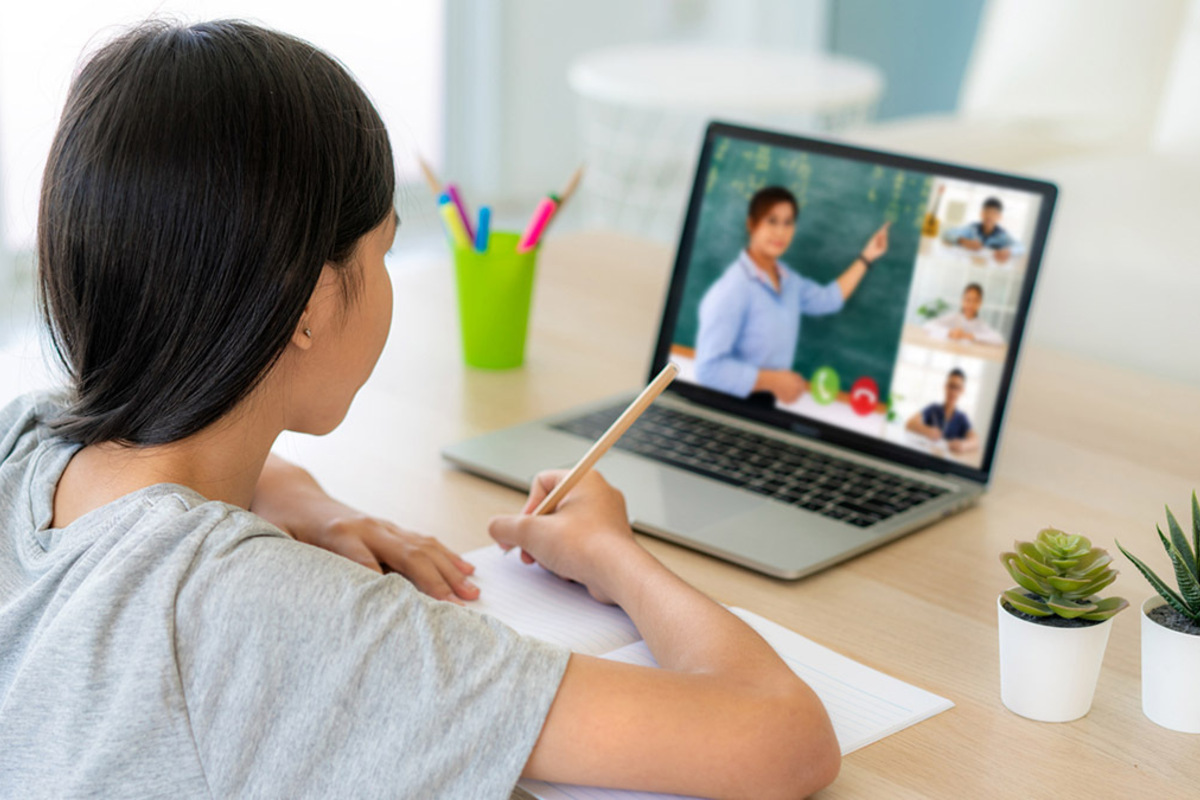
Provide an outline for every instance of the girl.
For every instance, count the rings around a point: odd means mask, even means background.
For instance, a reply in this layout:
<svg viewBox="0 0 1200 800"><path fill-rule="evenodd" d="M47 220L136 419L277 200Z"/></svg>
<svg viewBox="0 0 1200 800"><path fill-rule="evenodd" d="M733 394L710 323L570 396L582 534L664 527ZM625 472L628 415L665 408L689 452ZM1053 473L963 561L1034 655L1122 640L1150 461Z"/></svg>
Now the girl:
<svg viewBox="0 0 1200 800"><path fill-rule="evenodd" d="M801 315L818 316L838 313L860 283L872 263L886 254L888 247L887 222L869 238L860 254L833 283L822 285L798 274L780 260L792 243L799 213L797 199L787 188L770 185L758 191L750 200L746 222L748 246L706 292L700 303L696 349L696 377L700 384L772 407L778 402L789 404L799 399L807 387L807 381L792 368L801 335Z"/></svg>
<svg viewBox="0 0 1200 800"><path fill-rule="evenodd" d="M828 785L839 769L837 742L819 700L748 627L671 574L633 540L621 496L595 475L579 485L552 516L498 516L489 533L631 614L663 668L656 670L584 657L528 638L444 599L471 599L470 566L436 543L356 513L326 496L306 473L268 455L280 431L326 434L337 426L380 354L390 323L392 292L383 261L397 231L392 156L384 126L363 92L335 61L304 42L243 23L146 24L102 48L79 72L71 89L46 169L39 218L40 292L54 342L71 378L67 392L21 398L0 414L0 788L19 796L507 797L518 776L723 797L793 797ZM539 475L525 508L529 511L562 476ZM402 574L379 574L381 560Z"/></svg>

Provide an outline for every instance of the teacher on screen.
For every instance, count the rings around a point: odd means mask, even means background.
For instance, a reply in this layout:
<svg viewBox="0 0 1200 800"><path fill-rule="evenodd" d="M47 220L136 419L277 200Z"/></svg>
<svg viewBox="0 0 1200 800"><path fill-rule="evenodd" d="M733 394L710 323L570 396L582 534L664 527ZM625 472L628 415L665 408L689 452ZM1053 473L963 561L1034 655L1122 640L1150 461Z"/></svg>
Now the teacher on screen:
<svg viewBox="0 0 1200 800"><path fill-rule="evenodd" d="M768 393L765 400L792 403L806 391L808 382L791 368L800 337L802 315L817 316L838 313L857 287L872 263L888 251L888 223L884 223L868 240L858 256L836 280L824 286L801 275L779 260L793 240L799 212L796 196L781 186L761 188L750 200L746 222L748 241L746 248L706 292L699 305L699 326L696 342L696 374L699 384L742 398Z"/></svg>

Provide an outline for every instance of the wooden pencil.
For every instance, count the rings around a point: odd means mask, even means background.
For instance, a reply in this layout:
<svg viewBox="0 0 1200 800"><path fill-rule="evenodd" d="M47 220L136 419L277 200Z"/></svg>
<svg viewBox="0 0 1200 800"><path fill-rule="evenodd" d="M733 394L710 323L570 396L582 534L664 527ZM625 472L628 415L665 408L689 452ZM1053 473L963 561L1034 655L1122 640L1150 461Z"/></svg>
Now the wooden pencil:
<svg viewBox="0 0 1200 800"><path fill-rule="evenodd" d="M443 190L437 177L428 163L419 155L417 157L421 171L435 198L440 196Z"/></svg>
<svg viewBox="0 0 1200 800"><path fill-rule="evenodd" d="M566 476L543 500L531 514L536 515L552 513L559 503L593 466L619 439L672 381L678 374L678 367L673 363L668 363L663 369L592 446Z"/></svg>
<svg viewBox="0 0 1200 800"><path fill-rule="evenodd" d="M582 163L572 175L567 184L558 197L558 204L559 212L576 190L581 180L584 170L584 166Z"/></svg>

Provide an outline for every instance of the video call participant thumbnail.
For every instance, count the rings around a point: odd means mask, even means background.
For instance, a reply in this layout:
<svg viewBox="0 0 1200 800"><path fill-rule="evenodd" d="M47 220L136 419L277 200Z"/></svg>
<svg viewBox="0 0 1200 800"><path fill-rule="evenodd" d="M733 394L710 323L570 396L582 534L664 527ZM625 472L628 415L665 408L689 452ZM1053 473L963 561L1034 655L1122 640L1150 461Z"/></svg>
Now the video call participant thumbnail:
<svg viewBox="0 0 1200 800"><path fill-rule="evenodd" d="M805 277L778 259L790 248L800 211L796 197L784 187L772 186L759 190L750 200L746 221L748 244L705 294L699 306L699 325L696 340L696 377L699 384L733 395L774 405L775 401L794 403L807 389L807 381L791 368L802 333L801 317L837 314L861 282L874 261L883 256L888 250L888 223L884 223L870 238L845 271L833 282L823 285Z"/></svg>
<svg viewBox="0 0 1200 800"><path fill-rule="evenodd" d="M979 438L966 414L957 408L957 404L961 397L965 387L966 375L961 369L955 368L949 373L945 386L945 399L943 403L932 403L923 410L911 416L906 425L907 430L925 437L934 442L945 442L948 450L956 454L963 454L973 452L979 449Z"/></svg>
<svg viewBox="0 0 1200 800"><path fill-rule="evenodd" d="M971 283L966 286L962 294L960 310L948 313L927 323L923 327L927 332L935 334L945 334L950 340L973 342L984 344L1005 344L1004 337L978 315L983 303L984 291L979 283Z"/></svg>
<svg viewBox="0 0 1200 800"><path fill-rule="evenodd" d="M999 224L1003 214L1003 204L997 197L991 197L984 201L979 220L947 231L945 238L946 242L971 251L981 252L986 249L991 250L996 261L1004 262L1013 256L1022 254L1024 250L1021 244Z"/></svg>

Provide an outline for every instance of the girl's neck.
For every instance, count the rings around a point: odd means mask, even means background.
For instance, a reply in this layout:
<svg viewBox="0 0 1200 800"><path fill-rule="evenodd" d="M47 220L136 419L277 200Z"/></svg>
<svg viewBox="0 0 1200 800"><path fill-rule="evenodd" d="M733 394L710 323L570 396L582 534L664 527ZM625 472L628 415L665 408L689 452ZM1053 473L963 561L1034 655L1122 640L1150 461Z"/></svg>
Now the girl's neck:
<svg viewBox="0 0 1200 800"><path fill-rule="evenodd" d="M62 528L87 513L133 492L158 484L177 484L191 488L209 500L223 501L244 508L250 507L259 476L274 441L283 428L272 424L250 401L245 402L220 421L185 439L164 445L128 446L109 442L87 446L76 453L61 476L55 493L52 527Z"/></svg>

